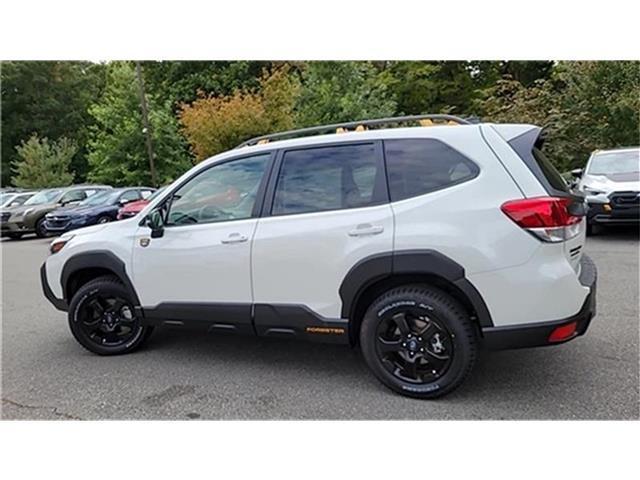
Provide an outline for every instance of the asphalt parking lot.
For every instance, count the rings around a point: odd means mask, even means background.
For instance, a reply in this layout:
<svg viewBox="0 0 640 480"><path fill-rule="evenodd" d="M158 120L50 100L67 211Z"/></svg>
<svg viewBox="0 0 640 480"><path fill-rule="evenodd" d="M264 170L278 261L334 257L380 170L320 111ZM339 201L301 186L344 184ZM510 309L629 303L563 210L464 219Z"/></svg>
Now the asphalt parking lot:
<svg viewBox="0 0 640 480"><path fill-rule="evenodd" d="M2 419L456 419L639 419L639 235L634 229L613 231L588 239L586 250L599 267L598 314L586 335L563 346L483 354L471 377L459 390L439 401L421 401L400 397L381 386L368 371L358 351L347 347L278 340L228 336L208 336L164 329L156 331L147 347L133 354L117 357L98 357L86 351L74 341L67 327L65 314L54 310L41 293L38 270L47 253L48 240L26 239L20 241L2 240Z"/></svg>

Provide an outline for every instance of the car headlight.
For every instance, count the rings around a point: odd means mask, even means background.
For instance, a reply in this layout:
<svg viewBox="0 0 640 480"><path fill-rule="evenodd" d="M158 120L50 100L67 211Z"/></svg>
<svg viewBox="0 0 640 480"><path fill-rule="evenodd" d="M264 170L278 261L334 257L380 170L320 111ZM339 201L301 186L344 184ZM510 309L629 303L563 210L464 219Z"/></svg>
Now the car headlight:
<svg viewBox="0 0 640 480"><path fill-rule="evenodd" d="M592 195L599 195L605 193L604 191L594 188L588 186L584 186L583 189L585 193Z"/></svg>
<svg viewBox="0 0 640 480"><path fill-rule="evenodd" d="M50 246L50 253L53 254L57 253L64 248L64 246L75 236L73 235L63 235L63 236L53 241Z"/></svg>

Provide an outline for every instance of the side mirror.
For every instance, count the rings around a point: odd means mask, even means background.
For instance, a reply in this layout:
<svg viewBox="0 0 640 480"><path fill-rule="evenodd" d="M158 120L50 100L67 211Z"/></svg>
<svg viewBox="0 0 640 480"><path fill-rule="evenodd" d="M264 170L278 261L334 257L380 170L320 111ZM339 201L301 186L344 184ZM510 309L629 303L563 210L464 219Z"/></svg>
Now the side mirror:
<svg viewBox="0 0 640 480"><path fill-rule="evenodd" d="M583 170L582 168L579 168L571 170L571 174L574 178L578 179L582 176L583 172Z"/></svg>
<svg viewBox="0 0 640 480"><path fill-rule="evenodd" d="M151 229L151 238L159 238L163 236L164 232L164 221L161 212L157 209L149 213L146 218L146 222L147 226Z"/></svg>
<svg viewBox="0 0 640 480"><path fill-rule="evenodd" d="M13 202L11 203L10 203L9 207L12 207L19 206L22 204L19 202Z"/></svg>

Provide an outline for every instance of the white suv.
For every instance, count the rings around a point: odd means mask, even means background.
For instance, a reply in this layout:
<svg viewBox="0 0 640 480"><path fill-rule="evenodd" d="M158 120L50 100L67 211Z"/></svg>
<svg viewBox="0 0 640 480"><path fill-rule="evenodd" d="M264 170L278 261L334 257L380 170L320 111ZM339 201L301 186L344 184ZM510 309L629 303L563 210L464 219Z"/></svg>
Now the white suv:
<svg viewBox="0 0 640 480"><path fill-rule="evenodd" d="M54 240L41 274L45 296L60 310L68 311L70 329L77 340L90 351L104 355L128 353L145 342L154 326L199 327L208 332L232 332L358 345L377 379L398 393L421 398L439 397L459 386L472 368L480 346L492 349L538 346L564 342L584 333L595 312L596 267L582 252L585 236L585 200L570 193L565 182L540 152L541 128L529 125L472 124L456 117L436 115L376 120L306 129L257 138L197 165L171 185L137 216L120 222L84 228ZM380 128L415 121L434 124L428 127Z"/></svg>

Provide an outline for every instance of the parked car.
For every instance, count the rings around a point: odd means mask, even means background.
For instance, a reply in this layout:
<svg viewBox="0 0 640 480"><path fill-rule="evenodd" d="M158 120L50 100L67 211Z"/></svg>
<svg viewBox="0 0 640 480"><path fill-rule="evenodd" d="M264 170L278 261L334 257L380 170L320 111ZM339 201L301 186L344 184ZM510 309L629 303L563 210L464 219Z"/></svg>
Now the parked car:
<svg viewBox="0 0 640 480"><path fill-rule="evenodd" d="M5 192L0 195L0 208L14 207L22 205L27 200L33 196L36 192Z"/></svg>
<svg viewBox="0 0 640 480"><path fill-rule="evenodd" d="M140 213L140 220L98 225L64 235L51 243L51 254L40 270L44 294L57 309L67 311L72 334L83 347L102 356L131 352L146 342L155 326L194 327L209 332L231 332L359 345L369 368L384 385L401 394L421 398L439 397L458 387L470 372L481 348L499 349L561 344L584 334L595 312L596 267L583 252L586 223L584 198L571 192L541 151L540 128L530 125L471 124L457 117L434 115L331 125L257 138L200 163L166 189ZM420 120L448 121L457 125L405 128L375 128ZM365 127L338 135L316 135L361 126Z"/></svg>
<svg viewBox="0 0 640 480"><path fill-rule="evenodd" d="M105 190L92 196L72 207L63 207L46 214L44 228L47 234L59 234L79 228L96 224L101 224L116 220L118 210L127 203L136 201L144 197L149 197L155 190L148 187L132 187Z"/></svg>
<svg viewBox="0 0 640 480"><path fill-rule="evenodd" d="M130 202L123 206L119 209L117 215L117 219L120 220L133 217L143 210L146 205L162 192L163 187L154 191L150 196L146 197L145 198L143 194L143 198L139 200Z"/></svg>
<svg viewBox="0 0 640 480"><path fill-rule="evenodd" d="M588 219L588 234L597 233L600 227L610 225L640 225L640 148L634 147L612 150L601 150L593 152L588 161L585 169L576 169L571 172L577 180L577 189L586 195L589 206Z"/></svg>
<svg viewBox="0 0 640 480"><path fill-rule="evenodd" d="M96 185L82 185L42 190L26 201L23 205L6 209L3 213L4 217L2 223L2 234L14 239L20 239L24 234L35 233L39 238L47 235L44 225L46 214L61 206L76 204L97 192L112 188L110 186Z"/></svg>

